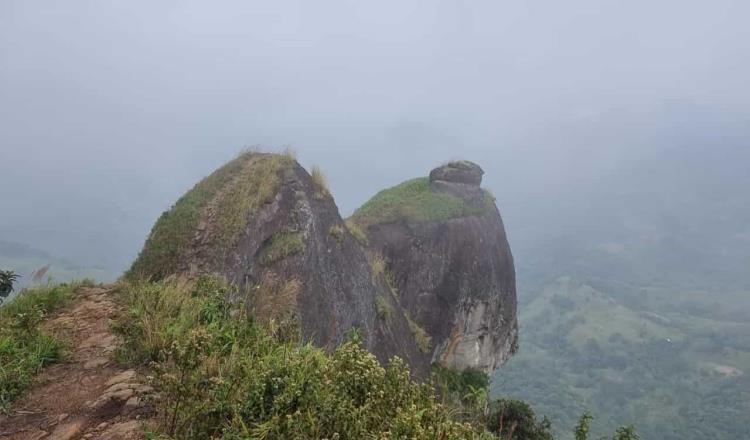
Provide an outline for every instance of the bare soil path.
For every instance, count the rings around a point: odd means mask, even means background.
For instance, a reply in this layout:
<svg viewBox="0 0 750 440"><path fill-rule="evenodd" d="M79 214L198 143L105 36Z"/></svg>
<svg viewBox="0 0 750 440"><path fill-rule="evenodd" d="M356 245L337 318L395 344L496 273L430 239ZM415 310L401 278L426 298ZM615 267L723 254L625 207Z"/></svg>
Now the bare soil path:
<svg viewBox="0 0 750 440"><path fill-rule="evenodd" d="M111 332L110 322L120 311L112 298L112 287L80 288L69 305L51 316L44 325L46 331L56 335L67 343L70 351L67 357L61 362L47 367L38 375L32 388L13 405L8 415L0 415L0 440L74 440L78 439L131 440L143 438L143 421L148 417L150 410L144 398L151 390L134 370L121 369L112 360L112 355L119 343L118 338Z"/></svg>

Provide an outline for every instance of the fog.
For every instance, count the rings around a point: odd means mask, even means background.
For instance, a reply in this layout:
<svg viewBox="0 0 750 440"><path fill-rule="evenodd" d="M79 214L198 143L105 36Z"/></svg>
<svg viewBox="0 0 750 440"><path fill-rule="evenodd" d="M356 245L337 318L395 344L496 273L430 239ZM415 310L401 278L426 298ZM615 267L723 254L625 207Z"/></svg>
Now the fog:
<svg viewBox="0 0 750 440"><path fill-rule="evenodd" d="M426 1L170 2L132 1L123 2L3 0L0 11L0 239L25 243L83 264L123 270L136 255L156 217L201 178L245 147L258 146L272 150L292 146L303 166L322 165L343 216L348 214L377 190L427 172L437 164L456 157L476 161L486 170L485 185L495 193L513 246L530 237L530 223L543 231L550 206L560 206L559 197L581 198L605 176L643 160L680 155L683 149L746 149L750 135L750 55L750 3L741 0L691 1Z"/></svg>

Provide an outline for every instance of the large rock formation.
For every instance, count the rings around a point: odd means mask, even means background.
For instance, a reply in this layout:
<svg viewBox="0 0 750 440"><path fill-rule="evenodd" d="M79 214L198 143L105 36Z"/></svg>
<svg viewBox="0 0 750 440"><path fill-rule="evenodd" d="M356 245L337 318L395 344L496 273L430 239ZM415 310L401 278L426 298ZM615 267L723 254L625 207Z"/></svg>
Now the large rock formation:
<svg viewBox="0 0 750 440"><path fill-rule="evenodd" d="M386 216L373 216L373 199L345 223L323 182L311 176L290 156L255 153L245 153L196 185L158 220L128 276L158 279L173 275L191 278L204 273L219 274L234 286L234 295L262 319L279 318L294 315L299 322L303 338L323 347L335 347L353 329L359 330L365 346L383 361L396 354L406 360L419 377L427 374L434 360L456 368L494 369L510 355L516 342L514 270L500 217L491 199L480 188L482 169L465 161L434 170L432 182L422 179L410 189L418 204L374 207Z"/></svg>
<svg viewBox="0 0 750 440"><path fill-rule="evenodd" d="M512 255L506 237L502 220L491 195L480 188L483 172L478 165L468 162L454 162L432 170L428 182L422 181L426 198L435 198L435 204L455 205L452 211L430 211L430 205L410 195L392 198L401 204L400 213L379 218L378 213L390 211L378 199L386 200L395 194L381 194L354 215L366 225L371 247L385 257L399 295L401 305L412 319L431 336L431 360L458 369L470 367L488 372L502 365L516 350L517 338L515 273ZM408 206L418 204L416 219ZM398 193L398 186L390 191Z"/></svg>

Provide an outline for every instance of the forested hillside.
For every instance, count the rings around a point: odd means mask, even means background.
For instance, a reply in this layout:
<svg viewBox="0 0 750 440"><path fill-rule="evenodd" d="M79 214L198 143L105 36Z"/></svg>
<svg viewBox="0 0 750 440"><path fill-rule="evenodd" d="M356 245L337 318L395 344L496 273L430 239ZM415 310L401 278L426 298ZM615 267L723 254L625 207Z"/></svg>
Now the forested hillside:
<svg viewBox="0 0 750 440"><path fill-rule="evenodd" d="M621 423L636 423L645 439L736 439L746 435L746 416L750 410L750 241L750 209L746 193L750 179L741 169L750 157L742 148L691 149L678 156L666 154L622 169L603 180L586 198L587 210L565 210L559 228L533 246L519 249L519 292L520 352L505 368L496 373L492 391L528 400L539 413L549 415L555 427L564 431L584 409L595 409L600 416L593 424L595 434Z"/></svg>

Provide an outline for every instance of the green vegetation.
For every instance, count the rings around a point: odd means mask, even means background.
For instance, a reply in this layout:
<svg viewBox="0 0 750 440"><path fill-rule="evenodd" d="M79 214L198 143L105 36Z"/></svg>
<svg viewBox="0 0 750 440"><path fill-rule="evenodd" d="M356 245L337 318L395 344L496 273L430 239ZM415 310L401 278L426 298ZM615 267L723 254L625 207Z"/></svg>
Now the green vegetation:
<svg viewBox="0 0 750 440"><path fill-rule="evenodd" d="M378 318L385 321L389 321L393 316L394 310L392 306L385 297L377 296L376 299L376 311Z"/></svg>
<svg viewBox="0 0 750 440"><path fill-rule="evenodd" d="M305 249L305 245L302 234L298 232L284 232L275 234L264 243L260 251L260 263L268 265L281 260L287 257L303 251Z"/></svg>
<svg viewBox="0 0 750 440"><path fill-rule="evenodd" d="M342 242L344 237L345 231L344 227L341 227L343 226L336 224L338 225L334 225L329 228L329 235L331 235L340 245Z"/></svg>
<svg viewBox="0 0 750 440"><path fill-rule="evenodd" d="M14 285L19 277L15 272L11 271L0 271L0 299L6 298L14 289Z"/></svg>
<svg viewBox="0 0 750 440"><path fill-rule="evenodd" d="M597 438L621 425L636 424L644 437L668 440L742 438L746 429L744 416L750 397L750 322L734 319L718 319L719 310L704 307L717 299L707 293L699 294L661 289L648 289L598 281L596 287L565 277L547 285L520 309L519 320L523 329L520 334L520 352L494 375L493 394L514 397L530 403L539 412L550 417L557 437L569 439L568 429L573 426L581 412L595 408L598 416L590 425L591 436ZM696 315L712 309L713 319Z"/></svg>
<svg viewBox="0 0 750 440"><path fill-rule="evenodd" d="M491 404L488 419L488 429L502 439L509 438L520 440L553 440L550 421L545 417L538 421L534 412L528 404L519 400L509 399L500 399Z"/></svg>
<svg viewBox="0 0 750 440"><path fill-rule="evenodd" d="M202 279L193 286L180 285L175 282L122 285L122 300L129 312L116 327L126 341L120 359L144 366L150 362L154 369L153 382L160 396L155 402L159 417L155 430L165 438L211 438L234 439L248 438L349 439L491 439L490 434L478 423L455 421L447 408L438 402L432 387L412 382L404 362L395 357L385 368L355 340L344 344L330 354L309 345L299 346L292 321L271 321L262 325L226 301L226 290L221 283L211 279Z"/></svg>
<svg viewBox="0 0 750 440"><path fill-rule="evenodd" d="M367 236L363 230L350 218L345 220L345 225L346 227L352 235L360 244L365 246L369 245L369 241Z"/></svg>
<svg viewBox="0 0 750 440"><path fill-rule="evenodd" d="M280 182L279 171L291 162L291 157L285 154L263 154L246 151L198 183L157 220L141 252L127 274L128 278L161 279L178 271L178 266L192 242L202 220L206 221L216 256L220 257L238 238L245 225L248 215L276 196ZM215 224L211 222L213 212L221 212L215 219Z"/></svg>
<svg viewBox="0 0 750 440"><path fill-rule="evenodd" d="M316 165L312 167L311 178L315 188L314 199L320 200L331 197L331 195L328 186L327 179L323 170L318 166Z"/></svg>
<svg viewBox="0 0 750 440"><path fill-rule="evenodd" d="M271 201L276 195L281 183L280 171L286 166L290 165L292 158L288 153L283 154L251 154L251 160L235 179L232 185L219 193L216 203L216 212L221 214L215 217L216 224L214 234L215 245L221 253L235 244L246 224L248 214L253 213L263 205Z"/></svg>
<svg viewBox="0 0 750 440"><path fill-rule="evenodd" d="M406 317L409 327L415 339L417 346L422 353L429 353L431 346L431 338L423 328L417 323L407 314Z"/></svg>
<svg viewBox="0 0 750 440"><path fill-rule="evenodd" d="M368 259L370 264L372 278L375 279L385 274L387 268L387 264L385 259L382 254L374 252L370 254Z"/></svg>
<svg viewBox="0 0 750 440"><path fill-rule="evenodd" d="M421 222L436 221L467 216L484 214L494 201L491 195L485 192L485 205L478 207L472 206L459 197L450 194L433 192L429 187L429 178L424 177L410 180L391 188L379 192L361 207L355 211L351 218L352 222L366 230L370 225L400 220L404 220L408 222Z"/></svg>
<svg viewBox="0 0 750 440"><path fill-rule="evenodd" d="M51 285L25 289L15 298L0 309L0 411L7 410L11 402L30 386L34 374L44 366L60 359L63 346L61 342L41 330L40 325L48 314L66 303L73 293L82 283Z"/></svg>

